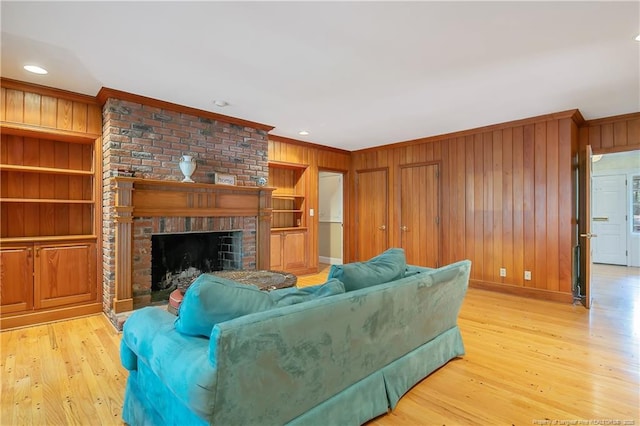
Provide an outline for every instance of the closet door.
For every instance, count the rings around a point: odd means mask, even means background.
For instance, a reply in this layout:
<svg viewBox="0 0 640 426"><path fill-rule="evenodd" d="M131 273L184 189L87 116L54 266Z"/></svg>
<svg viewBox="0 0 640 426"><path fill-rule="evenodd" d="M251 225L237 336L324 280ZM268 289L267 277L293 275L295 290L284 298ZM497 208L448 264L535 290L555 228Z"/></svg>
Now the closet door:
<svg viewBox="0 0 640 426"><path fill-rule="evenodd" d="M405 251L408 264L430 267L437 267L439 263L440 242L439 221L439 186L438 182L439 170L439 164L432 164L401 165L400 170L401 181L400 200L400 234L401 246Z"/></svg>
<svg viewBox="0 0 640 426"><path fill-rule="evenodd" d="M361 261L367 260L381 253L388 248L388 185L387 168L381 169L357 170L356 175L356 260Z"/></svg>

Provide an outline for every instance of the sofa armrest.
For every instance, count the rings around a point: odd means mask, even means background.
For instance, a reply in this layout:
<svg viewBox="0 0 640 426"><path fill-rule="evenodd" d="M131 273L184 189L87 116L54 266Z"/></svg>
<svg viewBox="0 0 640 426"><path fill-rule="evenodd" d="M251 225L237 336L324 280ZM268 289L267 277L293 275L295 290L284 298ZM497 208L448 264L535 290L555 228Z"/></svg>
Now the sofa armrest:
<svg viewBox="0 0 640 426"><path fill-rule="evenodd" d="M126 321L123 328L121 355L121 361L126 368L133 367L144 374L152 374L163 384L186 406L203 418L211 416L213 395L217 378L217 370L209 360L209 342L208 338L183 335L176 331L174 324L176 317L161 308L155 307L147 307L135 311Z"/></svg>

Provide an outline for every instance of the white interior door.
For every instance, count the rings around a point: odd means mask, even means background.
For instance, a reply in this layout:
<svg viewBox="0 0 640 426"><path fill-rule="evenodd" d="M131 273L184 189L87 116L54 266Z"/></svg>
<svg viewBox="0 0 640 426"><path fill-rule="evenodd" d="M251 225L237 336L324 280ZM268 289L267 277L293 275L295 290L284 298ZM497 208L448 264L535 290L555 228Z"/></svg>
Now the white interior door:
<svg viewBox="0 0 640 426"><path fill-rule="evenodd" d="M592 197L592 233L598 236L592 240L593 263L627 265L627 249L626 192L626 175L610 175L606 176L593 176Z"/></svg>

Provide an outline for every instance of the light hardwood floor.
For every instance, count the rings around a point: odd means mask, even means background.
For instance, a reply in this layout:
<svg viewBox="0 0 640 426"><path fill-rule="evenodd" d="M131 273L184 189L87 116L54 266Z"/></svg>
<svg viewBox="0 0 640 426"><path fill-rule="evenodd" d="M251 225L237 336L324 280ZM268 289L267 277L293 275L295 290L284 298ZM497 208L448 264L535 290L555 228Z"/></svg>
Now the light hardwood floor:
<svg viewBox="0 0 640 426"><path fill-rule="evenodd" d="M587 310L580 306L533 300L475 289L469 290L462 308L459 321L467 352L465 356L452 361L419 383L403 397L394 411L371 421L369 425L429 425L640 424L640 269L594 265L593 301L592 310ZM0 370L2 385L0 425L76 424L83 425L122 425L120 416L127 373L120 365L118 351L120 336L102 315L1 332ZM323 282L327 272L326 266L320 274L298 278L301 286Z"/></svg>

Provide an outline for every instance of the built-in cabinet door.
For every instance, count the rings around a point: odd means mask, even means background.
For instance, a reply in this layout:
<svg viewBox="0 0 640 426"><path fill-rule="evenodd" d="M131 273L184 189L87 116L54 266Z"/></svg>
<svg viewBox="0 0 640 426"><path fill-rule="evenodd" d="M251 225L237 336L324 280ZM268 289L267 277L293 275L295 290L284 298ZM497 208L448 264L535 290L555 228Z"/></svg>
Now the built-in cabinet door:
<svg viewBox="0 0 640 426"><path fill-rule="evenodd" d="M96 296L95 272L96 268L96 243L74 243L72 244L36 244L34 248L35 270L34 301L36 309L53 307L95 300Z"/></svg>
<svg viewBox="0 0 640 426"><path fill-rule="evenodd" d="M283 235L282 231L277 233L271 233L270 252L270 268L273 270L283 270Z"/></svg>
<svg viewBox="0 0 640 426"><path fill-rule="evenodd" d="M2 314L30 310L33 306L33 249L31 244L21 246L2 247L0 250L0 311Z"/></svg>
<svg viewBox="0 0 640 426"><path fill-rule="evenodd" d="M356 261L365 261L379 254L388 248L388 196L387 169L373 169L356 171L356 257Z"/></svg>
<svg viewBox="0 0 640 426"><path fill-rule="evenodd" d="M299 231L288 231L283 234L283 253L284 271L303 270L307 268L307 230L301 230Z"/></svg>
<svg viewBox="0 0 640 426"><path fill-rule="evenodd" d="M400 166L401 182L401 215L400 232L401 246L405 251L408 264L430 267L437 267L439 260L440 241L439 232L439 201L438 178L438 164L418 164L412 165Z"/></svg>

